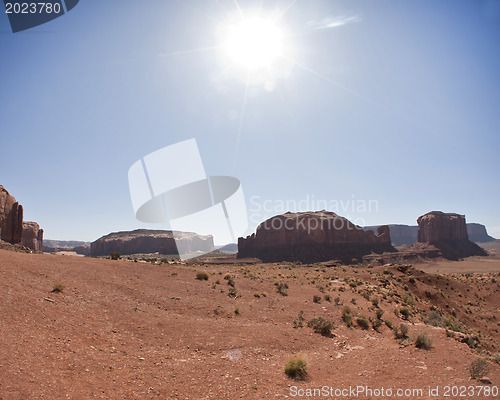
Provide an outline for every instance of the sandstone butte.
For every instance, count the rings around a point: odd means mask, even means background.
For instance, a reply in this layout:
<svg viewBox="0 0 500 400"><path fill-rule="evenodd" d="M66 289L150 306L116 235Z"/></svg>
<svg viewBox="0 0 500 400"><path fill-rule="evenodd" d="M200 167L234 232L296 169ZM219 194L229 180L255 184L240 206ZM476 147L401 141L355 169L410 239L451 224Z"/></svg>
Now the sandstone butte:
<svg viewBox="0 0 500 400"><path fill-rule="evenodd" d="M445 213L438 211L432 211L418 218L417 222L419 227L418 232L418 242L428 244L434 246L440 250L443 257L453 260L471 256L486 256L487 252L476 244L469 240L466 225L465 216L453 213Z"/></svg>
<svg viewBox="0 0 500 400"><path fill-rule="evenodd" d="M19 244L28 248L35 252L41 252L43 245L43 231L36 222L23 221L23 208L9 192L4 187L0 185L0 240L15 245Z"/></svg>
<svg viewBox="0 0 500 400"><path fill-rule="evenodd" d="M358 260L364 256L373 252L379 253L397 251L392 247L388 225L379 227L376 234L371 231L365 231L345 218L339 216L335 213L323 210L324 211L310 212L287 213L270 218L259 225L255 233L245 238L238 238L238 258L255 257L267 262L280 261L290 261L313 262L329 260L340 260L348 263L354 260Z"/></svg>

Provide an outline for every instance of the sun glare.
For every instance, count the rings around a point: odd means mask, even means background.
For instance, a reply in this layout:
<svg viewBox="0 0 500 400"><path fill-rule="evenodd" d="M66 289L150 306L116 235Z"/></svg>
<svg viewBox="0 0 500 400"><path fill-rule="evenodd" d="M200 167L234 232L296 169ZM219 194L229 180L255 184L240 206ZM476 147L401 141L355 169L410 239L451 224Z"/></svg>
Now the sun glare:
<svg viewBox="0 0 500 400"><path fill-rule="evenodd" d="M223 47L229 59L234 63L240 66L253 70L264 68L270 68L283 53L284 48L282 31L271 20L255 17L246 19L228 27L225 33L225 42Z"/></svg>

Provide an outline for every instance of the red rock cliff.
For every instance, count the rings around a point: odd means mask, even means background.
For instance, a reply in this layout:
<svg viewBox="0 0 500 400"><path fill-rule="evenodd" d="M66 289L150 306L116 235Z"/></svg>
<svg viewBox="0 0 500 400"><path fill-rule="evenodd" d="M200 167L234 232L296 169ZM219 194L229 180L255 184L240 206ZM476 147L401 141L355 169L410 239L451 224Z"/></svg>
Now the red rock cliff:
<svg viewBox="0 0 500 400"><path fill-rule="evenodd" d="M315 212L287 213L273 217L260 224L257 229L255 234L238 240L238 258L255 257L265 261L297 261L310 262L339 259L345 262L360 258L364 255L374 252L395 251L391 244L389 229L386 225L379 227L377 236L371 231L365 231L360 227L353 224L348 220L332 212L324 211Z"/></svg>
<svg viewBox="0 0 500 400"><path fill-rule="evenodd" d="M418 232L418 242L428 243L440 249L444 257L452 260L475 255L487 255L486 251L474 243L469 240L466 225L465 216L453 213L445 213L438 211L432 211L418 218L417 221L419 227Z"/></svg>
<svg viewBox="0 0 500 400"><path fill-rule="evenodd" d="M32 251L37 252L43 252L43 231L36 222L23 222L22 245L27 247L31 249Z"/></svg>
<svg viewBox="0 0 500 400"><path fill-rule="evenodd" d="M22 224L23 218L23 208L16 200L4 187L0 185L0 239L6 242L13 244L21 243L22 239L22 234L23 228Z"/></svg>

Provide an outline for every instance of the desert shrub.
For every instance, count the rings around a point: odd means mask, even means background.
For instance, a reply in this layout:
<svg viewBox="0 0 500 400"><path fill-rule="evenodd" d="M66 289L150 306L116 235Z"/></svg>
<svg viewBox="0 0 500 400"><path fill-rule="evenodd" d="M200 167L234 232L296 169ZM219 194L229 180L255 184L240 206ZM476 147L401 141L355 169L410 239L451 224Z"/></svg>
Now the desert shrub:
<svg viewBox="0 0 500 400"><path fill-rule="evenodd" d="M240 314L240 310L239 307L235 307L234 311L235 315L239 315Z"/></svg>
<svg viewBox="0 0 500 400"><path fill-rule="evenodd" d="M379 328L383 325L383 321L381 319L377 318L371 318L370 321L374 330L378 331Z"/></svg>
<svg viewBox="0 0 500 400"><path fill-rule="evenodd" d="M373 306L376 307L378 307L379 301L379 299L377 298L373 298L371 301Z"/></svg>
<svg viewBox="0 0 500 400"><path fill-rule="evenodd" d="M331 336L331 331L333 327L334 326L332 322L321 317L316 318L312 319L307 323L308 327L313 328L315 332L320 334L323 336Z"/></svg>
<svg viewBox="0 0 500 400"><path fill-rule="evenodd" d="M307 365L306 361L298 357L294 357L288 361L285 365L285 374L290 377L294 379L305 379L307 376Z"/></svg>
<svg viewBox="0 0 500 400"><path fill-rule="evenodd" d="M495 363L500 364L500 353L497 353L493 355L493 358L494 362L497 362Z"/></svg>
<svg viewBox="0 0 500 400"><path fill-rule="evenodd" d="M254 295L254 297L259 298L261 297L261 293L257 292L255 292Z"/></svg>
<svg viewBox="0 0 500 400"><path fill-rule="evenodd" d="M368 330L369 328L369 323L368 319L364 316L360 316L356 318L356 322L359 327L364 330Z"/></svg>
<svg viewBox="0 0 500 400"><path fill-rule="evenodd" d="M382 317L384 313L384 311L380 309L377 309L376 312L376 318L380 320Z"/></svg>
<svg viewBox="0 0 500 400"><path fill-rule="evenodd" d="M281 294L283 296L287 296L288 294L288 289L289 287L287 283L280 282L276 282L275 285L277 288L277 293Z"/></svg>
<svg viewBox="0 0 500 400"><path fill-rule="evenodd" d="M53 285L52 292L57 293L62 293L64 290L64 285L60 283L57 283Z"/></svg>
<svg viewBox="0 0 500 400"><path fill-rule="evenodd" d="M334 300L335 305L337 305L337 307L340 303L340 297L336 297Z"/></svg>
<svg viewBox="0 0 500 400"><path fill-rule="evenodd" d="M473 349L477 348L479 345L479 338L475 336L469 336L466 342L469 347Z"/></svg>
<svg viewBox="0 0 500 400"><path fill-rule="evenodd" d="M411 313L410 309L407 307L404 306L399 309L399 313L406 319L408 319L410 317Z"/></svg>
<svg viewBox="0 0 500 400"><path fill-rule="evenodd" d="M410 295L403 295L402 299L404 303L408 305L409 306L414 306L415 302L415 299Z"/></svg>
<svg viewBox="0 0 500 400"><path fill-rule="evenodd" d="M228 292L228 296L234 298L238 297L239 296L237 290L235 288L231 287Z"/></svg>
<svg viewBox="0 0 500 400"><path fill-rule="evenodd" d="M463 332L463 328L460 322L450 316L451 317L446 318L445 321L445 325L451 330L457 332Z"/></svg>
<svg viewBox="0 0 500 400"><path fill-rule="evenodd" d="M391 329L393 328L392 323L390 320L384 320L385 325Z"/></svg>
<svg viewBox="0 0 500 400"><path fill-rule="evenodd" d="M403 339L407 337L408 335L408 326L404 324L400 324L400 326L394 329L394 334L397 339Z"/></svg>
<svg viewBox="0 0 500 400"><path fill-rule="evenodd" d="M314 295L313 298L313 302L316 303L321 303L321 296L317 295Z"/></svg>
<svg viewBox="0 0 500 400"><path fill-rule="evenodd" d="M116 251L112 251L111 253L110 251L110 257L112 260L116 260L120 259L121 255L120 253Z"/></svg>
<svg viewBox="0 0 500 400"><path fill-rule="evenodd" d="M208 274L204 272L198 272L196 275L196 279L199 280L208 280L209 278Z"/></svg>
<svg viewBox="0 0 500 400"><path fill-rule="evenodd" d="M428 312L425 318L425 323L429 325L439 327L443 327L445 323L444 319L441 314L437 311L431 311L429 312Z"/></svg>
<svg viewBox="0 0 500 400"><path fill-rule="evenodd" d="M302 328L304 325L305 318L304 317L304 311L300 310L298 314L296 319L293 322L293 327L296 328Z"/></svg>
<svg viewBox="0 0 500 400"><path fill-rule="evenodd" d="M330 302L331 302L331 296L328 294L327 293L324 297L325 301Z"/></svg>
<svg viewBox="0 0 500 400"><path fill-rule="evenodd" d="M226 279L228 285L234 288L235 287L235 283L234 279L230 276L228 279L224 278L225 279Z"/></svg>
<svg viewBox="0 0 500 400"><path fill-rule="evenodd" d="M420 349L424 349L429 350L432 346L433 341L429 338L425 332L422 332L416 337L415 342L415 346Z"/></svg>
<svg viewBox="0 0 500 400"><path fill-rule="evenodd" d="M347 327L351 327L353 324L353 319L351 313L351 309L347 306L343 309L341 318L345 323Z"/></svg>
<svg viewBox="0 0 500 400"><path fill-rule="evenodd" d="M485 376L487 372L488 368L488 361L485 359L481 358L477 358L470 364L468 369L470 373L472 379L479 379Z"/></svg>
<svg viewBox="0 0 500 400"><path fill-rule="evenodd" d="M224 280L227 280L232 279L232 275L230 273L226 273L223 277Z"/></svg>

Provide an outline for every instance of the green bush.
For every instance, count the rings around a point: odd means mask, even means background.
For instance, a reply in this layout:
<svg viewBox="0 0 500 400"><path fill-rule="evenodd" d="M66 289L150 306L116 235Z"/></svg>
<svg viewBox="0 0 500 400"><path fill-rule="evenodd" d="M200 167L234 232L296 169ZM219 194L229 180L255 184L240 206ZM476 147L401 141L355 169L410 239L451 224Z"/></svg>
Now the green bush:
<svg viewBox="0 0 500 400"><path fill-rule="evenodd" d="M400 314L406 319L409 319L411 312L409 308L407 307L401 307L399 310Z"/></svg>
<svg viewBox="0 0 500 400"><path fill-rule="evenodd" d="M60 283L57 283L53 285L52 292L57 293L62 293L64 290L64 285Z"/></svg>
<svg viewBox="0 0 500 400"><path fill-rule="evenodd" d="M278 282L274 284L277 288L277 293L281 294L283 296L287 296L288 294L288 289L289 287L287 283L279 282Z"/></svg>
<svg viewBox="0 0 500 400"><path fill-rule="evenodd" d="M285 371L286 375L294 379L298 379L302 380L307 377L307 365L306 361L298 357L294 357L288 361L285 365Z"/></svg>
<svg viewBox="0 0 500 400"><path fill-rule="evenodd" d="M196 279L199 280L208 280L209 278L208 274L204 272L198 272L196 275Z"/></svg>
<svg viewBox="0 0 500 400"><path fill-rule="evenodd" d="M433 341L429 338L425 332L423 332L419 334L415 340L415 344L417 348L421 349L425 349L427 350L431 348L432 346Z"/></svg>
<svg viewBox="0 0 500 400"><path fill-rule="evenodd" d="M407 337L408 337L408 326L404 324L400 324L399 329L398 327L394 330L394 334L397 339L403 339Z"/></svg>
<svg viewBox="0 0 500 400"><path fill-rule="evenodd" d="M121 254L120 253L116 251L112 251L111 253L110 251L110 258L113 260L117 260L121 258Z"/></svg>
<svg viewBox="0 0 500 400"><path fill-rule="evenodd" d="M320 334L323 336L331 336L331 330L332 330L334 326L332 322L321 317L316 318L312 319L307 323L308 327L313 328L315 332Z"/></svg>
<svg viewBox="0 0 500 400"><path fill-rule="evenodd" d="M313 298L313 302L316 303L321 303L321 296L317 295L314 295Z"/></svg>
<svg viewBox="0 0 500 400"><path fill-rule="evenodd" d="M368 319L364 316L360 316L356 318L356 322L359 327L364 330L368 330L369 328L369 323Z"/></svg>
<svg viewBox="0 0 500 400"><path fill-rule="evenodd" d="M297 319L293 321L293 327L296 328L302 328L304 325L305 318L304 317L304 311L300 310L298 314Z"/></svg>
<svg viewBox="0 0 500 400"><path fill-rule="evenodd" d="M347 327L351 327L353 324L353 319L351 314L351 310L349 307L345 306L343 309L342 314L342 319L346 324Z"/></svg>
<svg viewBox="0 0 500 400"><path fill-rule="evenodd" d="M488 370L489 365L487 360L482 358L477 358L470 364L469 369L468 367L472 379L479 379L485 376Z"/></svg>

